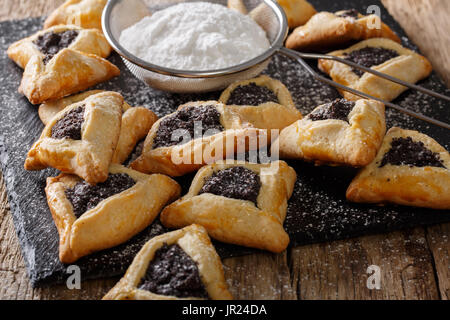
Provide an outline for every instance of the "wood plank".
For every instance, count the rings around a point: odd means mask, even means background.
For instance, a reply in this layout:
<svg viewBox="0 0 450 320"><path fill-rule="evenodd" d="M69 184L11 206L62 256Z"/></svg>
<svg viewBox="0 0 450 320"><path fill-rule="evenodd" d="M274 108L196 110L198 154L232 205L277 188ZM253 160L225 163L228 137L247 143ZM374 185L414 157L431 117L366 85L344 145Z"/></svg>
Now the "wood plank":
<svg viewBox="0 0 450 320"><path fill-rule="evenodd" d="M438 282L440 293L441 299L450 300L450 230L450 224L444 224L427 228L426 232L428 244L431 250L433 256L434 262L434 266L436 274L438 278Z"/></svg>
<svg viewBox="0 0 450 320"><path fill-rule="evenodd" d="M225 274L229 288L235 299L266 300L276 300L280 299L287 300L295 300L297 297L295 292L292 288L290 282L290 274L287 262L286 252L278 255L267 253L260 253L247 256L226 259L223 261Z"/></svg>
<svg viewBox="0 0 450 320"><path fill-rule="evenodd" d="M396 232L385 235L368 236L344 241L339 241L296 248L292 250L290 261L292 285L296 289L299 299L334 299L338 300L355 299L439 299L438 291L432 265L432 260L423 229L418 228L408 231ZM367 270L370 265L375 265L380 268L381 290L369 290L367 286L368 275Z"/></svg>

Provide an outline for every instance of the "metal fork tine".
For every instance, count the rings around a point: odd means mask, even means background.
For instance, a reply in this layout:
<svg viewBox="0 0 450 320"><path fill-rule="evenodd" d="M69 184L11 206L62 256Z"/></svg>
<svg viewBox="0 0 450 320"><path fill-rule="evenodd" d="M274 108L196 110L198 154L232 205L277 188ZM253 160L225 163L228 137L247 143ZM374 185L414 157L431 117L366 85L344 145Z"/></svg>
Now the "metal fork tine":
<svg viewBox="0 0 450 320"><path fill-rule="evenodd" d="M425 88L399 79L391 76L363 66L357 64L339 57L329 55L304 53L298 52L301 57L307 59L318 59L333 60L367 72L388 80L402 85L407 87L444 100L450 101L450 97L441 94Z"/></svg>
<svg viewBox="0 0 450 320"><path fill-rule="evenodd" d="M370 99L379 101L383 103L387 106L411 116L444 128L450 129L450 125L446 123L429 117L413 111L404 108L400 106L395 104L359 91L348 87L333 81L320 75L313 69L302 59L301 54L296 51L291 50L286 48L281 48L280 52L289 57L295 59L316 79L325 83L341 89L352 93L359 96ZM402 80L396 79L400 82ZM426 90L428 89L422 88Z"/></svg>

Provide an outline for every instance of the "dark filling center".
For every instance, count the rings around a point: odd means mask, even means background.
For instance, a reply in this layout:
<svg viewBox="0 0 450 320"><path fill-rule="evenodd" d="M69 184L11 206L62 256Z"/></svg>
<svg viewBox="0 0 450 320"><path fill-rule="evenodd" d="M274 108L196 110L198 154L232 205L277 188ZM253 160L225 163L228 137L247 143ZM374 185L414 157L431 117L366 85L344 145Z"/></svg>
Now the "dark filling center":
<svg viewBox="0 0 450 320"><path fill-rule="evenodd" d="M404 138L400 138L394 138L391 143L391 148L384 156L380 165L380 168L388 164L399 166L402 165L408 165L412 167L423 167L428 166L445 168L439 154L433 152L425 147L422 141L413 141L411 137Z"/></svg>
<svg viewBox="0 0 450 320"><path fill-rule="evenodd" d="M64 115L64 117L57 121L55 125L52 128L51 133L51 137L55 139L60 139L67 138L75 140L81 140L81 131L82 125L84 121L84 115L85 107L86 106L82 105L70 111Z"/></svg>
<svg viewBox="0 0 450 320"><path fill-rule="evenodd" d="M206 180L199 194L205 193L209 193L230 198L252 201L257 206L257 199L261 186L260 178L258 174L244 167L233 167L213 173L213 175Z"/></svg>
<svg viewBox="0 0 450 320"><path fill-rule="evenodd" d="M224 129L220 122L220 114L214 106L210 105L195 107L193 106L184 108L162 120L159 126L153 142L153 148L167 147L179 144L181 142L185 143L193 139L212 135L224 130ZM175 130L179 131L174 133Z"/></svg>
<svg viewBox="0 0 450 320"><path fill-rule="evenodd" d="M87 211L97 206L101 201L130 188L136 184L135 180L126 174L121 173L119 174L110 174L106 181L93 186L84 181L78 182L73 188L65 190L66 197L72 204L74 213L77 218Z"/></svg>
<svg viewBox="0 0 450 320"><path fill-rule="evenodd" d="M251 83L244 86L240 85L233 90L227 102L228 105L242 105L257 106L264 103L268 102L272 102L279 103L277 95L272 91L266 87L257 85L255 83Z"/></svg>
<svg viewBox="0 0 450 320"><path fill-rule="evenodd" d="M308 118L313 121L332 119L342 120L348 122L348 116L354 107L356 102L348 101L345 99L337 99L332 102L325 105L317 110L314 111L308 115Z"/></svg>
<svg viewBox="0 0 450 320"><path fill-rule="evenodd" d="M349 53L344 55L345 59L365 67L369 68L380 65L389 60L399 56L399 54L394 50L377 47L367 47L359 50L353 51ZM356 74L361 77L364 73L364 71L357 69L351 69Z"/></svg>
<svg viewBox="0 0 450 320"><path fill-rule="evenodd" d="M69 30L59 33L49 32L42 35L38 36L38 38L33 42L45 56L44 59L44 65L50 60L61 50L68 47L75 39L78 36L79 32L75 30Z"/></svg>
<svg viewBox="0 0 450 320"><path fill-rule="evenodd" d="M204 298L208 298L208 294L201 280L197 265L184 251L178 244L168 245L164 243L161 248L156 251L153 259L148 266L146 273L141 282L139 288L157 294L169 296L175 296L181 298L191 297Z"/></svg>
<svg viewBox="0 0 450 320"><path fill-rule="evenodd" d="M344 18L349 17L353 18L358 19L359 15L359 12L355 9L352 9L344 11L337 15L339 17L340 17Z"/></svg>

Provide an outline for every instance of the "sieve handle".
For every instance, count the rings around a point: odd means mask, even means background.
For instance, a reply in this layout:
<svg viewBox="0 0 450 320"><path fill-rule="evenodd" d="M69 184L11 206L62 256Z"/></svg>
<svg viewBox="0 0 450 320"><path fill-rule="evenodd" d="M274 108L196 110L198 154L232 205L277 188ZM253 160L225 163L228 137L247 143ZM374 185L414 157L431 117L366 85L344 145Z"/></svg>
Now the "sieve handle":
<svg viewBox="0 0 450 320"><path fill-rule="evenodd" d="M340 58L331 56L300 53L296 51L282 47L278 51L286 56L296 60L317 80L364 98L380 101L389 107L403 113L416 118L447 129L450 129L450 125L446 123L407 109L395 104L343 85L329 79L317 73L303 58L312 58L329 59L338 61L377 75L391 81L402 84L408 84L405 86L427 93L426 91L430 91L433 96L450 101L448 97L418 86L414 86L399 79L394 78L378 72L372 69L361 66ZM417 89L417 87L421 88L422 90Z"/></svg>

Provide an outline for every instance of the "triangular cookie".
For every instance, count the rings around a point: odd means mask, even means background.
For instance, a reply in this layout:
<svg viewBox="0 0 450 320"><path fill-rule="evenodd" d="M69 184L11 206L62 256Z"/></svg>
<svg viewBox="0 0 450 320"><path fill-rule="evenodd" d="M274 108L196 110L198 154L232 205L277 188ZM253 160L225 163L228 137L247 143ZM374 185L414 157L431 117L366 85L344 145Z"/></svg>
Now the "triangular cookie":
<svg viewBox="0 0 450 320"><path fill-rule="evenodd" d="M25 170L40 170L51 166L65 173L75 174L92 184L105 181L108 175L108 169L119 138L121 124L123 97L115 92L103 92L91 96L80 102L71 105L59 113L47 124L38 140L29 151L25 163Z"/></svg>
<svg viewBox="0 0 450 320"><path fill-rule="evenodd" d="M296 172L283 161L278 161L267 164L254 164L246 162L228 160L218 162L204 167L198 171L187 194L179 200L166 207L161 214L161 223L170 228L179 228L195 223L204 226L211 237L220 241L277 252L285 250L289 242L289 237L283 228L283 224L286 216L287 202L292 194L296 177Z"/></svg>
<svg viewBox="0 0 450 320"><path fill-rule="evenodd" d="M179 196L181 188L175 181L165 175L148 175L117 165L111 165L108 178L105 182L92 186L74 175L62 174L56 177L49 177L47 181L46 192L48 204L60 236L59 255L62 263L72 263L81 257L97 251L115 246L126 241L152 223L160 211L166 204Z"/></svg>
<svg viewBox="0 0 450 320"><path fill-rule="evenodd" d="M392 128L387 133L380 150L373 162L363 169L352 182L347 191L347 199L352 202L367 203L393 203L410 206L426 207L438 209L450 209L450 155L448 151L427 135L414 131L397 128Z"/></svg>
<svg viewBox="0 0 450 320"><path fill-rule="evenodd" d="M233 299L227 288L221 262L204 228L198 225L191 225L184 228L155 237L145 244L136 256L124 276L110 291L103 299L108 300L154 300L201 299L228 300Z"/></svg>
<svg viewBox="0 0 450 320"><path fill-rule="evenodd" d="M240 116L224 105L216 101L199 101L190 102L180 106L177 111L161 118L153 125L145 140L142 155L130 164L132 168L141 172L166 174L170 176L180 176L197 170L206 164L232 156L238 152L244 152L250 150L257 150L267 145L267 137L266 130L257 129L250 124L242 120Z"/></svg>
<svg viewBox="0 0 450 320"><path fill-rule="evenodd" d="M328 54L339 57L410 83L415 83L429 76L432 70L431 63L423 56L411 50L392 40L383 38L375 38L363 41L345 50L334 51ZM319 66L320 70L326 73L336 82L378 98L388 101L392 101L408 88L370 73L366 73L361 70L352 68L351 66L332 60L319 60ZM345 90L340 90L341 94L348 100L357 100L361 98Z"/></svg>
<svg viewBox="0 0 450 320"><path fill-rule="evenodd" d="M320 164L345 165L359 167L369 164L375 156L380 146L386 130L385 117L385 108L382 103L372 100L361 99L355 102L338 99L330 103L319 106L303 119L282 130L278 139L272 146L272 154L276 154L278 147L281 158L300 159Z"/></svg>

